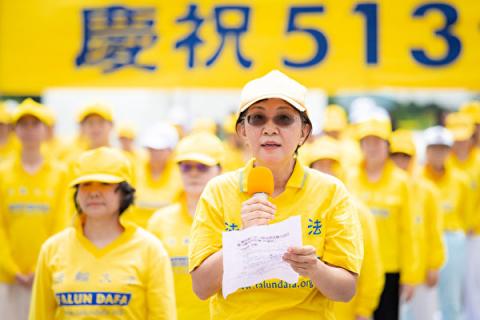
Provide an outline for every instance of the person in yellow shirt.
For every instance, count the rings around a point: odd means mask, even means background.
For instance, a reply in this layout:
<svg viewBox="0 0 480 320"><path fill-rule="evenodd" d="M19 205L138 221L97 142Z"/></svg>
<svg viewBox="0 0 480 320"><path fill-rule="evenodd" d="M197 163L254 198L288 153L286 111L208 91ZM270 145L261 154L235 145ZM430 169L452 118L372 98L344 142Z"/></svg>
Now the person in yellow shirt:
<svg viewBox="0 0 480 320"><path fill-rule="evenodd" d="M15 136L11 131L11 115L6 105L0 102L0 163L4 162L7 159L14 155L19 148L18 141Z"/></svg>
<svg viewBox="0 0 480 320"><path fill-rule="evenodd" d="M368 206L375 217L379 238L380 248L385 275L385 285L381 296L379 305L374 314L374 319L399 319L399 303L400 299L408 301L412 298L417 280L415 276L417 272L416 259L418 250L414 235L414 216L412 195L408 175L396 167L389 158L389 140L391 132L391 123L389 118L382 115L372 115L371 119L366 119L357 124L357 133L364 156L364 161L358 169L349 173L348 182L349 190L358 197L361 202Z"/></svg>
<svg viewBox="0 0 480 320"><path fill-rule="evenodd" d="M15 131L21 145L21 151L1 166L0 172L0 314L7 319L27 320L31 289L37 258L41 245L46 239L66 226L68 217L65 211L66 168L50 159L43 156L41 149L41 143L45 140L49 119L46 107L28 98L18 106L13 115L13 122L15 126Z"/></svg>
<svg viewBox="0 0 480 320"><path fill-rule="evenodd" d="M148 154L147 158L137 170L136 174L137 178L136 182L137 194L136 204L133 209L126 213L125 219L131 221L144 228L146 228L149 219L155 211L175 202L182 190L179 170L173 158L175 148L178 141L178 132L174 126L166 123L159 123L148 129L143 139L142 144L147 150Z"/></svg>
<svg viewBox="0 0 480 320"><path fill-rule="evenodd" d="M475 125L473 121L468 115L456 112L449 114L446 118L446 128L452 133L454 142L453 143L451 153L448 159L448 164L463 172L468 177L469 187L472 194L471 200L473 201L471 215L466 218L466 232L472 232L476 225L480 224L480 215L476 213L480 212L480 149L475 147L474 137L475 131Z"/></svg>
<svg viewBox="0 0 480 320"><path fill-rule="evenodd" d="M444 221L444 239L447 249L447 256L446 263L440 271L439 288L439 301L443 319L460 319L462 312L462 296L464 288L465 265L466 259L465 253L466 247L465 231L466 225L466 218L470 213L471 207L470 192L467 178L462 172L446 163L453 143L453 136L445 127L436 126L427 129L424 133L424 138L426 150L425 166L421 169L421 174L438 188L440 195L440 208Z"/></svg>
<svg viewBox="0 0 480 320"><path fill-rule="evenodd" d="M380 295L383 289L384 281L384 275L381 258L375 219L367 207L359 202L356 203L361 225L364 242L364 257L358 281L357 292L353 299L349 303L335 302L335 315L337 320L357 320L370 319L379 302ZM305 164L312 168L341 179L344 177L343 170L340 164L341 155L341 151L335 139L323 135L312 144L310 153L305 160Z"/></svg>
<svg viewBox="0 0 480 320"><path fill-rule="evenodd" d="M80 110L76 117L79 131L69 144L69 149L65 153L65 161L70 168L74 164L79 155L85 151L105 146L111 146L110 138L114 123L113 114L111 108L106 105L97 103L87 105Z"/></svg>
<svg viewBox="0 0 480 320"><path fill-rule="evenodd" d="M450 165L463 172L467 176L471 193L472 208L471 213L466 219L467 242L466 261L467 268L465 276L465 305L466 315L468 319L473 319L480 318L480 307L478 303L480 296L480 279L478 272L480 265L480 259L477 258L480 246L480 149L476 147L475 138L476 137L474 117L464 112L455 112L449 114L446 118L446 127L452 133L454 141L451 153L448 160Z"/></svg>
<svg viewBox="0 0 480 320"><path fill-rule="evenodd" d="M434 320L437 310L437 293L436 289L438 282L439 272L445 261L445 247L443 241L443 217L439 208L440 200L438 192L433 184L417 174L415 159L416 151L412 132L407 130L396 130L392 135L390 141L390 156L397 167L408 173L412 177L411 181L412 185L413 193L416 197L415 204L417 208L415 211L415 228L416 242L418 243L419 253L416 258L419 262L418 277L421 285L417 286L415 294L409 304L405 304L402 319Z"/></svg>
<svg viewBox="0 0 480 320"><path fill-rule="evenodd" d="M192 278L194 292L202 299L210 298L211 319L334 319L333 301L348 301L353 297L363 257L363 244L360 225L354 203L343 185L339 180L308 168L295 159L296 151L307 140L312 128L305 103L306 87L275 69L264 76L248 82L242 90L236 129L254 156L242 169L222 175L211 180L206 187L198 203L193 222L189 252L189 268ZM289 248L282 257L300 276L299 282L291 286L278 279L267 280L250 287L243 288L231 294L225 299L222 294L223 255L222 242L222 232L248 228L281 221L295 215L300 215L302 223L303 246ZM249 174L254 166L265 166L273 172L274 190L267 200L249 196L247 190Z"/></svg>
<svg viewBox="0 0 480 320"><path fill-rule="evenodd" d="M105 146L110 146L110 136L113 129L113 115L111 110L108 106L101 104L93 104L87 106L83 109L81 111L77 118L78 122L82 128L81 130L87 141L87 149L93 149Z"/></svg>
<svg viewBox="0 0 480 320"><path fill-rule="evenodd" d="M466 283L465 302L466 316L473 319L480 318L480 308L478 302L480 299L480 279L478 279L480 266L480 256L476 253L480 251L480 216L477 211L473 210L473 213L477 212L477 214L472 216L469 223L469 228L470 232L467 246L467 258ZM480 149L480 101L470 101L460 107L460 113L467 115L472 119L475 125L475 131L472 138L473 142L471 153L478 153ZM477 159L476 165L477 169L480 165ZM472 159L471 155L468 159ZM477 195L477 201L479 198Z"/></svg>
<svg viewBox="0 0 480 320"><path fill-rule="evenodd" d="M225 153L222 142L213 134L203 132L192 134L182 139L177 147L175 159L180 169L184 189L178 202L165 208L158 210L149 221L148 230L158 237L164 244L170 257L174 274L178 319L210 319L208 301L202 301L193 293L191 277L188 272L188 247L190 240L190 231L197 203L207 183L214 177L220 174L225 157Z"/></svg>
<svg viewBox="0 0 480 320"><path fill-rule="evenodd" d="M74 178L70 184L74 189L74 200L77 211L74 226L70 227L50 238L42 245L36 272L29 320L72 319L119 319L132 320L155 319L176 319L175 301L172 272L168 256L161 242L148 232L123 220L121 214L134 202L135 190L131 185L132 172L131 163L121 151L106 147L102 147L83 153L74 165Z"/></svg>

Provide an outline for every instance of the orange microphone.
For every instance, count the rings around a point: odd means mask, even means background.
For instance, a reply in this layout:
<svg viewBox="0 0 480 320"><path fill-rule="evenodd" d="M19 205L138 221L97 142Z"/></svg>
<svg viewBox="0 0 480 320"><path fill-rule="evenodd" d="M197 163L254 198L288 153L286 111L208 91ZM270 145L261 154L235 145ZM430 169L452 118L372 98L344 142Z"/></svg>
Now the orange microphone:
<svg viewBox="0 0 480 320"><path fill-rule="evenodd" d="M250 172L248 177L247 188L247 193L252 196L261 198L266 200L268 197L268 195L272 195L274 190L274 180L273 175L270 169L266 167L258 166L253 168Z"/></svg>

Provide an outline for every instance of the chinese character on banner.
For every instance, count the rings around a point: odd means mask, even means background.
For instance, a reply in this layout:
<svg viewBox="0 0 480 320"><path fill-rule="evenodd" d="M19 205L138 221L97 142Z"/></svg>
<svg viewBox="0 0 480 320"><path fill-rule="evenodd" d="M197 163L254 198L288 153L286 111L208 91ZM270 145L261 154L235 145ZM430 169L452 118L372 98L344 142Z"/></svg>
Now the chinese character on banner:
<svg viewBox="0 0 480 320"><path fill-rule="evenodd" d="M221 54L225 46L228 39L234 41L236 56L238 63L244 68L250 68L252 65L252 61L244 56L241 51L241 44L240 39L248 30L250 18L250 7L246 6L216 6L214 9L215 31L220 36L220 44L216 52L204 63L208 67L212 66L217 60ZM176 42L175 47L177 49L186 48L188 51L188 67L191 69L195 67L195 48L204 42L198 34L203 23L204 19L198 15L197 10L198 6L195 4L190 4L186 15L176 20L177 24L186 23L192 23L192 30L188 35ZM240 17L240 23L236 25L227 25L224 20L225 16L230 14L234 14Z"/></svg>
<svg viewBox="0 0 480 320"><path fill-rule="evenodd" d="M158 38L154 30L155 24L155 8L129 8L121 6L110 6L112 7L89 9L83 10L83 25L84 35L82 49L76 60L76 66L98 66L102 67L104 73L108 73L130 66L150 71L156 70L156 65L145 65L141 64L137 61L139 53L143 50L152 47L156 42Z"/></svg>
<svg viewBox="0 0 480 320"><path fill-rule="evenodd" d="M320 235L321 233L321 229L322 225L320 220L316 219L315 220L309 219L308 218L309 223L308 224L308 235Z"/></svg>
<svg viewBox="0 0 480 320"><path fill-rule="evenodd" d="M237 231L239 230L239 226L234 223L231 223L225 222L225 231Z"/></svg>

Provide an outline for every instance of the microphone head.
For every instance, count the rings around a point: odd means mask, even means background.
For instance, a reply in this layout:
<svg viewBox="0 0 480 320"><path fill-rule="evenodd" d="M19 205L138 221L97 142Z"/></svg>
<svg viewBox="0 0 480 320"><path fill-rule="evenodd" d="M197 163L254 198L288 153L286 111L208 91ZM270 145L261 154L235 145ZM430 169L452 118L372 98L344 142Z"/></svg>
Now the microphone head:
<svg viewBox="0 0 480 320"><path fill-rule="evenodd" d="M265 193L269 195L273 194L274 188L274 180L273 175L270 169L266 167L258 166L253 168L252 168L249 174L247 184L247 194L252 195L258 193Z"/></svg>

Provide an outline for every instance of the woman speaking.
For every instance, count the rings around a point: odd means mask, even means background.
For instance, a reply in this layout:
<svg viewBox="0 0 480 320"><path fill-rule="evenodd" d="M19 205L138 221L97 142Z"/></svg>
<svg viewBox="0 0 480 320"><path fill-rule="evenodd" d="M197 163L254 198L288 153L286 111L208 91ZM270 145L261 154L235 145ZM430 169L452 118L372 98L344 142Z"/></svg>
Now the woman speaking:
<svg viewBox="0 0 480 320"><path fill-rule="evenodd" d="M236 128L238 134L248 146L253 157L242 169L213 178L204 191L198 204L192 228L189 263L194 292L202 299L210 298L211 318L218 319L333 319L333 301L349 301L354 294L363 256L363 249L360 225L354 204L342 183L337 179L305 167L296 158L297 150L309 136L312 128L305 102L306 88L279 71L273 71L262 77L251 81L243 88ZM290 287L271 285L248 287L231 294L225 300L221 294L223 267L222 232L279 222L299 214L302 222L303 246L289 248L282 258L301 276L298 285ZM249 196L247 188L249 173L254 166L266 166L272 171L274 179L274 191L267 200ZM265 282L275 283L281 280L273 279Z"/></svg>

